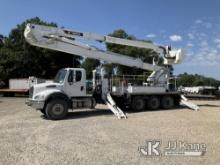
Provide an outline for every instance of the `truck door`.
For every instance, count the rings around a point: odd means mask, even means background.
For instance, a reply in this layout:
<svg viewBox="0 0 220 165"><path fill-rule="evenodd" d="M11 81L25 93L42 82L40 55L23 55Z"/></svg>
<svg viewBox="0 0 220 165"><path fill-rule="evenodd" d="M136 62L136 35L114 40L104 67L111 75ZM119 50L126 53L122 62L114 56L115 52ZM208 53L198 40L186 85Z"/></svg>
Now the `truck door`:
<svg viewBox="0 0 220 165"><path fill-rule="evenodd" d="M66 91L70 97L84 96L86 95L86 91L85 84L83 77L84 77L82 70L70 70L69 73L66 86Z"/></svg>

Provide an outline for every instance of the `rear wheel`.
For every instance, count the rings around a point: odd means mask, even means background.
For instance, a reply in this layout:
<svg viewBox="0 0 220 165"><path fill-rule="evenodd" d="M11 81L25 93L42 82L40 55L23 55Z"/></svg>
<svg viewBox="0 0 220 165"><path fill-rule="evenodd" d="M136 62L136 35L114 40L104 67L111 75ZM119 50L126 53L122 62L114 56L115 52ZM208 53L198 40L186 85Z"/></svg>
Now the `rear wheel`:
<svg viewBox="0 0 220 165"><path fill-rule="evenodd" d="M68 106L66 101L61 99L54 99L56 100L52 100L47 104L46 109L46 116L50 119L54 120L58 120L64 118L66 115L68 111Z"/></svg>
<svg viewBox="0 0 220 165"><path fill-rule="evenodd" d="M160 104L160 101L158 97L154 96L152 98L151 96L147 102L147 105L148 109L154 110L159 108Z"/></svg>
<svg viewBox="0 0 220 165"><path fill-rule="evenodd" d="M173 97L172 97L168 95L164 96L163 95L161 102L161 104L162 108L167 109L169 109L173 107L174 105L174 101Z"/></svg>
<svg viewBox="0 0 220 165"><path fill-rule="evenodd" d="M180 106L180 98L175 98L174 101L174 105L176 106Z"/></svg>
<svg viewBox="0 0 220 165"><path fill-rule="evenodd" d="M133 98L132 103L132 109L138 111L144 110L145 106L145 102L143 98L141 97L136 96L136 97Z"/></svg>

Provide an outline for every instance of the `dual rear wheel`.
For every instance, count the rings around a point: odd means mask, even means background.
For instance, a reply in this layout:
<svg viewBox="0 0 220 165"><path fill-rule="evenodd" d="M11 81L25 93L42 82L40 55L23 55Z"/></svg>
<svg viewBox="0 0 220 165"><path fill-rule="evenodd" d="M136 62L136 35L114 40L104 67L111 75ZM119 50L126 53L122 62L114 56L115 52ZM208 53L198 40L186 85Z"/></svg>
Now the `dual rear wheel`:
<svg viewBox="0 0 220 165"><path fill-rule="evenodd" d="M147 109L154 110L159 109L160 107L164 109L169 109L173 107L174 105L174 99L173 97L169 95L166 95L162 97L155 96L151 96L149 99L145 100L144 98L140 96L135 96L137 97L133 98L132 103L132 109L137 111L141 111L147 108Z"/></svg>

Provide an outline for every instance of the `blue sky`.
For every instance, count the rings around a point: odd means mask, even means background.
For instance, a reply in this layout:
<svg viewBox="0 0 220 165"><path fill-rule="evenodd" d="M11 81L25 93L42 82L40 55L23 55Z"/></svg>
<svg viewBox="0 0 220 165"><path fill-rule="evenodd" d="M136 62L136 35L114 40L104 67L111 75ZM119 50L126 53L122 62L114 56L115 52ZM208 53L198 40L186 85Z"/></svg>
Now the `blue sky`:
<svg viewBox="0 0 220 165"><path fill-rule="evenodd" d="M175 66L175 74L186 72L191 73L196 73L220 79L220 0L203 0L199 1L185 0L130 0L50 0L1 0L0 19L0 33L7 36L11 29L27 19L37 16L46 21L50 22L54 22L61 26L71 29L93 32L105 35L119 28L123 28L126 32L135 36L140 39L148 39L163 45L172 45L172 47L183 48L186 50L186 55L184 63L177 66Z"/></svg>

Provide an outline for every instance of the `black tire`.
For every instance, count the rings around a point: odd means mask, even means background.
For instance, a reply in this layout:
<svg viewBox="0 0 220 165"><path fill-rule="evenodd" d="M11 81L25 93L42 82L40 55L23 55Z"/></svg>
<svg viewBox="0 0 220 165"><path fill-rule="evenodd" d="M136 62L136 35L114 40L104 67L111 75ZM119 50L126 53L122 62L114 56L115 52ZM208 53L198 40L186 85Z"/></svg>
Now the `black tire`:
<svg viewBox="0 0 220 165"><path fill-rule="evenodd" d="M180 99L175 99L174 101L174 105L178 107L180 106Z"/></svg>
<svg viewBox="0 0 220 165"><path fill-rule="evenodd" d="M3 93L3 97L14 97L15 95L15 93Z"/></svg>
<svg viewBox="0 0 220 165"><path fill-rule="evenodd" d="M141 111L145 109L145 100L141 97L136 96L136 97L133 98L132 103L132 109L136 111Z"/></svg>
<svg viewBox="0 0 220 165"><path fill-rule="evenodd" d="M47 118L54 120L58 120L63 119L66 115L68 111L68 106L66 101L61 99L53 99L55 100L51 100L46 106L46 114Z"/></svg>
<svg viewBox="0 0 220 165"><path fill-rule="evenodd" d="M168 95L164 96L163 95L161 102L161 104L162 108L167 109L173 108L174 106L174 101L173 97L172 97Z"/></svg>
<svg viewBox="0 0 220 165"><path fill-rule="evenodd" d="M160 106L160 100L157 96L153 96L149 98L147 102L147 108L151 110L155 110L159 108Z"/></svg>
<svg viewBox="0 0 220 165"><path fill-rule="evenodd" d="M40 110L42 114L46 115L45 109L40 109Z"/></svg>

